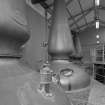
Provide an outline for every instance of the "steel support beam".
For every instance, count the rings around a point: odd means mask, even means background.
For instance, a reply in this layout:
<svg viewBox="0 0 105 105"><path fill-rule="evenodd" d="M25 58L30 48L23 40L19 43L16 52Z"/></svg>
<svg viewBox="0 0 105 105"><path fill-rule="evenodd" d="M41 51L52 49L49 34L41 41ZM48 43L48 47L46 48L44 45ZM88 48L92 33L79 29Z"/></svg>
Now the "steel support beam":
<svg viewBox="0 0 105 105"><path fill-rule="evenodd" d="M81 19L85 18L83 17L87 15L94 9L90 8L92 9L84 13L84 15L83 15L79 18L76 20L75 21L77 24ZM71 27L75 24L73 23L69 26Z"/></svg>
<svg viewBox="0 0 105 105"><path fill-rule="evenodd" d="M89 21L91 22L87 23L88 25L85 24L79 27L80 29L84 27L86 27L86 28L90 26L96 22L94 21ZM75 30L77 30L77 28L72 29Z"/></svg>
<svg viewBox="0 0 105 105"><path fill-rule="evenodd" d="M84 14L88 12L89 11L93 10L94 8L95 7L90 7L92 8L89 8L83 11L84 13ZM82 15L82 12L78 13L76 15L72 15L74 19L75 18L79 16ZM68 19L71 20L71 17Z"/></svg>
<svg viewBox="0 0 105 105"><path fill-rule="evenodd" d="M67 19L70 20L68 21L72 20L73 17L74 19L75 18L83 14L83 12L85 16L86 15L93 10L95 11L95 7L94 6L92 7L87 9L82 11L82 12L75 15L74 16L73 14L71 19L71 17ZM99 9L105 10L105 7L103 6L99 6ZM51 8L50 10L49 8L48 11L51 15L52 11ZM79 18L84 18L82 16ZM51 19L50 17L49 21ZM96 13L95 12L95 14L96 14ZM96 16L95 15L95 17L96 17Z"/></svg>
<svg viewBox="0 0 105 105"><path fill-rule="evenodd" d="M72 3L73 0L69 0L66 2L66 6L67 6L71 3ZM53 3L48 6L52 7L53 5Z"/></svg>
<svg viewBox="0 0 105 105"><path fill-rule="evenodd" d="M66 4L67 7L70 3L72 3L73 0L68 0L68 2Z"/></svg>
<svg viewBox="0 0 105 105"><path fill-rule="evenodd" d="M52 15L52 11L48 5L48 4L44 2L40 2L40 5L45 9L47 9L47 12L51 15Z"/></svg>
<svg viewBox="0 0 105 105"><path fill-rule="evenodd" d="M79 4L81 11L83 15L83 17L85 21L85 22L87 26L87 20L85 16L86 16L83 11L82 5L80 1L81 0L77 0Z"/></svg>
<svg viewBox="0 0 105 105"><path fill-rule="evenodd" d="M101 22L104 26L105 25L105 21L104 21L100 19L100 24Z"/></svg>
<svg viewBox="0 0 105 105"><path fill-rule="evenodd" d="M36 4L41 2L45 2L47 0L31 0L32 5L33 4Z"/></svg>
<svg viewBox="0 0 105 105"><path fill-rule="evenodd" d="M99 6L99 9L105 10L105 7L103 6Z"/></svg>
<svg viewBox="0 0 105 105"><path fill-rule="evenodd" d="M69 10L68 9L67 7L66 9L69 15L72 19L78 30L80 30L80 29L77 23L73 17L72 16Z"/></svg>

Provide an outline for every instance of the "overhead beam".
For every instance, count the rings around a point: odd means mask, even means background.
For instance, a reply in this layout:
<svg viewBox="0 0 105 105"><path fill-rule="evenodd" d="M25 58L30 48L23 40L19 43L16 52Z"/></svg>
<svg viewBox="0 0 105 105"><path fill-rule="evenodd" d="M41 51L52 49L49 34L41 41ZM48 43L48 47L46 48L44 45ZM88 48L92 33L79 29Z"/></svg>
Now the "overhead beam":
<svg viewBox="0 0 105 105"><path fill-rule="evenodd" d="M102 27L105 27L105 21L101 20L100 21L101 24L99 25L101 26L102 23Z"/></svg>
<svg viewBox="0 0 105 105"><path fill-rule="evenodd" d="M43 2L40 2L40 5L45 9L47 9L47 12L51 15L52 15L52 11L50 7L49 7L47 3Z"/></svg>
<svg viewBox="0 0 105 105"><path fill-rule="evenodd" d="M95 10L95 7L93 5L92 7L82 11L85 13L89 11L94 10ZM78 13L76 15L72 15L73 17L74 18L79 17L77 16L82 15L82 12ZM99 6L99 9L101 9L105 10L105 7L103 6ZM67 20L71 20L71 16L70 18Z"/></svg>
<svg viewBox="0 0 105 105"><path fill-rule="evenodd" d="M85 13L94 9L92 6L91 8L89 8L83 11L84 13L85 15ZM82 13L81 11L80 13L78 13L75 15L73 15L73 18L75 18L83 14ZM67 20L71 20L71 16L70 18Z"/></svg>
<svg viewBox="0 0 105 105"><path fill-rule="evenodd" d="M51 15L52 15L53 11L47 3L43 2L41 2L41 6L45 9L47 8L47 12ZM82 13L83 12L79 13L69 18L68 20L72 20L70 19L75 18L78 16L82 14ZM83 11L84 15L86 12L93 10L91 9L95 9L92 7ZM66 4L66 5L70 4L73 0L69 0ZM48 19L48 21L52 20L50 19L52 18Z"/></svg>
<svg viewBox="0 0 105 105"><path fill-rule="evenodd" d="M71 3L72 3L73 0L69 0L66 2L66 6L67 6ZM52 7L53 5L53 3L48 6Z"/></svg>
<svg viewBox="0 0 105 105"><path fill-rule="evenodd" d="M93 7L87 9L82 11L82 12L75 14L77 15L72 15L72 17L71 19L71 17L67 19L70 20L68 21L72 20L73 17L74 19L75 18L83 14L84 12L84 15L88 13L87 12L94 10L95 10L95 9L94 5ZM49 14L50 12L50 15L52 15L52 11L49 7L47 10ZM105 7L103 6L99 6L99 9L105 10ZM50 17L49 22L51 19ZM80 16L80 18L81 18L81 17Z"/></svg>
<svg viewBox="0 0 105 105"><path fill-rule="evenodd" d="M105 21L104 21L100 19L100 23L104 24L105 26Z"/></svg>
<svg viewBox="0 0 105 105"><path fill-rule="evenodd" d="M87 20L85 16L86 16L83 11L82 5L80 1L81 0L77 0L79 4L81 11L83 15L83 17L85 21L85 22L87 26Z"/></svg>
<svg viewBox="0 0 105 105"><path fill-rule="evenodd" d="M95 23L94 19L92 22L91 20L88 24L87 22L88 25L84 25L80 26L80 29L84 27L84 26L88 27Z"/></svg>
<svg viewBox="0 0 105 105"><path fill-rule="evenodd" d="M33 4L36 4L41 2L45 2L47 0L31 0L32 5Z"/></svg>
<svg viewBox="0 0 105 105"><path fill-rule="evenodd" d="M83 15L76 20L75 21L77 24L82 18L83 20L84 16L86 16L94 9L91 8L90 10L84 13L84 15ZM69 26L71 27L75 24L73 23Z"/></svg>
<svg viewBox="0 0 105 105"><path fill-rule="evenodd" d="M70 3L72 3L73 0L68 0L66 4L67 7Z"/></svg>
<svg viewBox="0 0 105 105"><path fill-rule="evenodd" d="M88 27L86 24L85 28L80 30L79 33L81 32L90 26L91 26L96 22L94 21L90 21L92 22L88 23ZM82 26L82 28L83 28L83 27Z"/></svg>
<svg viewBox="0 0 105 105"><path fill-rule="evenodd" d="M69 10L68 9L67 7L66 9L69 15L72 19L78 30L80 30L80 29L77 23L73 17L72 16Z"/></svg>
<svg viewBox="0 0 105 105"><path fill-rule="evenodd" d="M103 6L99 6L99 9L105 10L105 7Z"/></svg>
<svg viewBox="0 0 105 105"><path fill-rule="evenodd" d="M83 27L87 27L86 28L90 26L94 23L95 23L94 19L92 22L91 20L88 24L87 22L88 25L85 24L79 27L81 30ZM75 30L77 30L77 28L72 29Z"/></svg>
<svg viewBox="0 0 105 105"><path fill-rule="evenodd" d="M32 4L34 4L38 3L45 9L46 9L49 14L52 15L52 10L49 5L45 2L47 0L31 0Z"/></svg>

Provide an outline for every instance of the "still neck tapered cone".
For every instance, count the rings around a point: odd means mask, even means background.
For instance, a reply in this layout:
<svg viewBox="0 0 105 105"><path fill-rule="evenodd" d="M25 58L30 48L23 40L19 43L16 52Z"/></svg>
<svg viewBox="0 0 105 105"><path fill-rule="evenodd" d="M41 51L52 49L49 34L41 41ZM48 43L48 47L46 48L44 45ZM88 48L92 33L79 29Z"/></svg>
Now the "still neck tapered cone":
<svg viewBox="0 0 105 105"><path fill-rule="evenodd" d="M54 3L54 9L52 21L51 27L49 35L48 48L48 52L50 56L51 54L52 59L69 59L69 55L73 52L74 48L71 34L69 25L68 24L68 20L66 14L66 8L65 1L63 0L55 0Z"/></svg>

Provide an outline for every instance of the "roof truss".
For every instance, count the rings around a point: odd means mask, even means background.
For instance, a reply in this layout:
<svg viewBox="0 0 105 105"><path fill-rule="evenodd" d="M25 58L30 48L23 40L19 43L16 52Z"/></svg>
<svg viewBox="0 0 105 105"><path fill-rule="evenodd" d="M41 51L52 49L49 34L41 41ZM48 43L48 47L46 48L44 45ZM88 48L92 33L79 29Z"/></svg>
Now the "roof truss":
<svg viewBox="0 0 105 105"><path fill-rule="evenodd" d="M72 19L72 23L70 25L71 29L75 24L76 28L74 30L82 31L80 30L84 27L88 28L86 27L88 27L94 23L96 18L99 18L99 10L105 10L105 7L101 5L97 8L95 5L95 0L93 0L94 2L93 1L93 6L84 10L83 6L82 8L82 4L81 0L77 0L77 2L79 5L81 12L78 13L74 15L72 14L68 6L70 6L70 4L75 0L68 0L66 3L67 8L67 12L69 15L68 21L71 21ZM52 11L53 4L54 3L52 3L48 5L46 1L48 0L43 0L45 1L40 2L40 4L45 10L46 8L47 13L51 15L52 17L53 9ZM87 17L86 19L87 15L93 10L94 10L94 14L93 21L89 22L87 22ZM79 20L80 21L83 20L85 21L85 24L81 25L82 26L78 25ZM105 21L99 19L102 24L105 25ZM48 20L48 21L50 25L51 18L51 16ZM80 18L77 18L78 17Z"/></svg>

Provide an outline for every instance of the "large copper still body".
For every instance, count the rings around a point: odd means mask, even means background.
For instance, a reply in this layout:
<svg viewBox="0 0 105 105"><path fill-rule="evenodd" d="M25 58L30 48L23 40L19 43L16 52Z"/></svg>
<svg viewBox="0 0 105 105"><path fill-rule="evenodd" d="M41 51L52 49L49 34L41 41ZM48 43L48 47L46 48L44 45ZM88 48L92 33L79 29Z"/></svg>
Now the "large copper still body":
<svg viewBox="0 0 105 105"><path fill-rule="evenodd" d="M70 105L69 102L61 88L58 87L52 83L49 85L45 85L49 87L47 88L46 87L46 92L50 92L51 92L50 96L43 95L39 88L40 88L40 77L39 73L28 68L27 66L20 62L21 55L20 50L21 52L21 47L29 38L29 33L27 21L26 17L26 10L27 6L25 2L25 0L0 0L0 105Z"/></svg>
<svg viewBox="0 0 105 105"><path fill-rule="evenodd" d="M84 88L88 86L89 86L90 82L90 76L86 73L84 69L83 69L79 66L70 61L70 55L71 55L75 52L74 47L72 36L69 28L68 21L66 15L66 9L65 0L55 0L54 3L54 10L53 14L52 23L49 36L48 48L48 52L51 57L50 61L51 65L51 67L54 71L55 73L59 75L60 79L60 83L59 83L61 86L65 91L69 91L79 89Z"/></svg>

